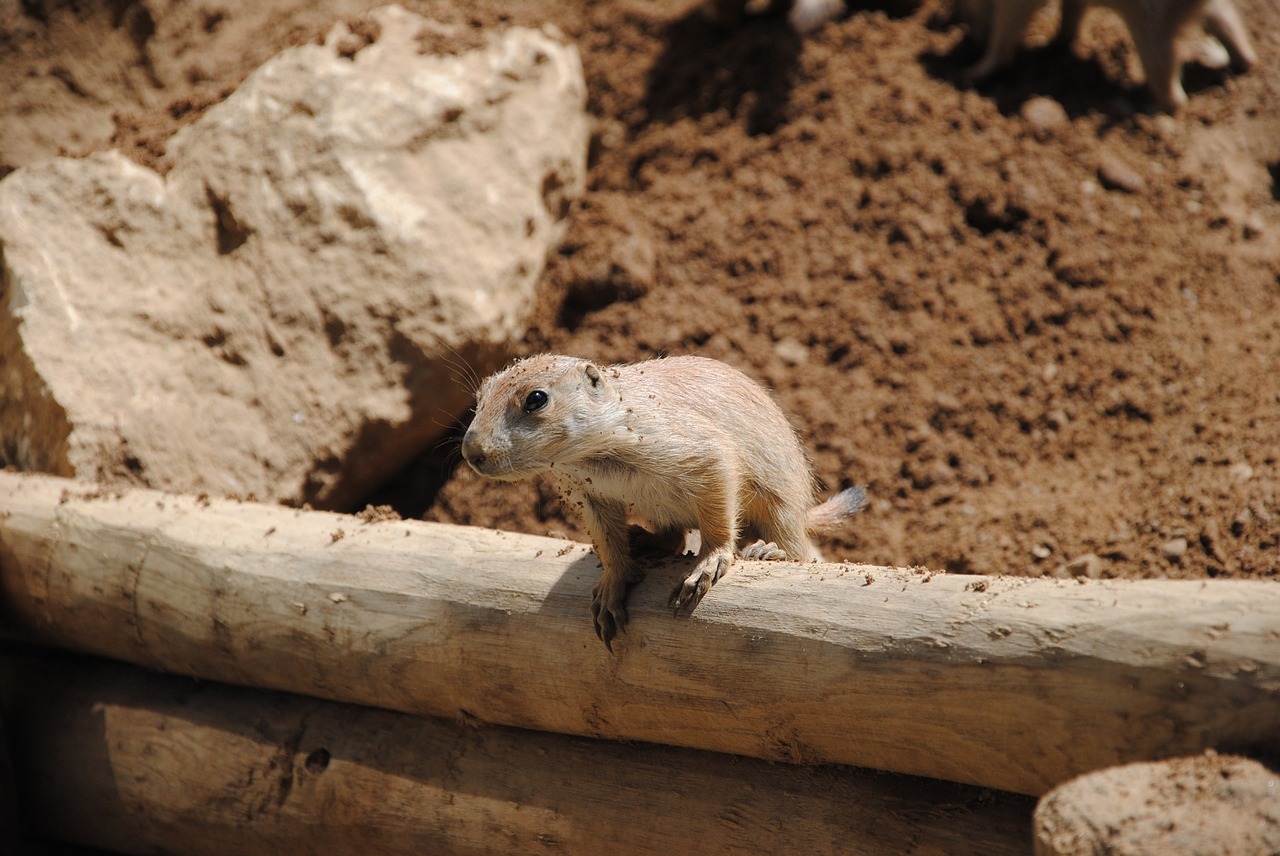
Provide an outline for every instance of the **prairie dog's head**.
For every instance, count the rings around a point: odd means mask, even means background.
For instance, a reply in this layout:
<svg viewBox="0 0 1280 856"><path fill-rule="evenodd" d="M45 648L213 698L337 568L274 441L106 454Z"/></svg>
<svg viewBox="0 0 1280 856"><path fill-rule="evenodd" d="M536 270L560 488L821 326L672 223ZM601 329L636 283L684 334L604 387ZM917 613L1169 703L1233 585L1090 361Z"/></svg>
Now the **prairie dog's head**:
<svg viewBox="0 0 1280 856"><path fill-rule="evenodd" d="M619 412L617 393L611 388L604 371L589 361L566 356L540 355L521 360L485 380L478 393L475 416L462 441L462 455L478 474L497 479L513 481L536 476L558 463L570 463L598 453L597 440L610 432L614 416Z"/></svg>

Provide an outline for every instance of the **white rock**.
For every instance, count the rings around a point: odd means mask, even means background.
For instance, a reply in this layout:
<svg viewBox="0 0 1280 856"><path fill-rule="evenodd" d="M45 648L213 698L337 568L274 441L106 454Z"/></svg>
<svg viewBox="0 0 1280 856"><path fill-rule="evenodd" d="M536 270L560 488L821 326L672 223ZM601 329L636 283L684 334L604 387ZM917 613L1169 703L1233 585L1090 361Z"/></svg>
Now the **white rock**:
<svg viewBox="0 0 1280 856"><path fill-rule="evenodd" d="M439 26L394 6L374 11L382 36L348 60L335 49L342 27L324 44L290 49L262 66L230 97L170 140L165 178L111 151L81 160L57 159L17 170L0 183L0 463L64 474L139 481L161 488L247 494L337 508L352 503L435 440L471 400L463 360L481 377L505 360L527 325L546 252L560 240L569 203L583 183L588 132L583 74L575 49L543 33L515 28L494 36L486 48L448 57L418 54L418 34Z"/></svg>
<svg viewBox="0 0 1280 856"><path fill-rule="evenodd" d="M1189 548L1189 543L1185 537L1175 537L1162 544L1160 548L1161 555L1166 559L1172 561L1179 561L1187 552Z"/></svg>
<svg viewBox="0 0 1280 856"><path fill-rule="evenodd" d="M1094 553L1086 553L1072 559L1055 569L1054 576L1063 579L1079 578L1098 579L1102 577L1106 568L1106 562Z"/></svg>
<svg viewBox="0 0 1280 856"><path fill-rule="evenodd" d="M1280 776L1256 761L1236 756L1210 754L1119 766L1091 772L1056 787L1041 799L1034 813L1035 853L1039 856L1089 856L1106 853L1115 856L1154 856L1158 854L1201 854L1223 856L1280 852Z"/></svg>

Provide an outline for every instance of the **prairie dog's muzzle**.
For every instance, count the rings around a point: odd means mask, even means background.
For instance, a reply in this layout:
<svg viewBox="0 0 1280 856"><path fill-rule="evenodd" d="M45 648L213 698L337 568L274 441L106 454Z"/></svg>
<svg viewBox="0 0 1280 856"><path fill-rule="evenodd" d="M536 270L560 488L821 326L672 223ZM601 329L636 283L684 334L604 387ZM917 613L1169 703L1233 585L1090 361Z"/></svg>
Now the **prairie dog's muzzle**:
<svg viewBox="0 0 1280 856"><path fill-rule="evenodd" d="M482 475L486 474L484 467L488 456L481 443L473 431L469 429L465 434L461 446L461 452L463 457L473 470Z"/></svg>

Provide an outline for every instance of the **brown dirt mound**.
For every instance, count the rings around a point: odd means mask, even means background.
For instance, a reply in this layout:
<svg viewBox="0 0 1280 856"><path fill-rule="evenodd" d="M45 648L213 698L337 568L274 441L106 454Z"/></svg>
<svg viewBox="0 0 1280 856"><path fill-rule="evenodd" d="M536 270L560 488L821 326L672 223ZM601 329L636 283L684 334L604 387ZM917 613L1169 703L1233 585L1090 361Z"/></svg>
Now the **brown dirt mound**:
<svg viewBox="0 0 1280 856"><path fill-rule="evenodd" d="M712 29L688 1L485 3L407 3L417 11L476 26L554 23L581 48L598 126L589 190L575 212L568 241L547 269L544 312L527 345L612 361L691 352L727 360L770 385L801 431L825 486L866 483L873 503L847 536L826 545L829 557L973 572L1044 573L1086 553L1101 573L1119 576L1275 576L1280 535L1280 378L1280 83L1280 10L1266 0L1240 0L1263 63L1239 77L1191 66L1185 76L1192 102L1176 119L1147 113L1133 47L1114 17L1098 11L1070 54L1031 46L1005 76L975 91L958 82L974 53L935 2L859 4L845 17L803 41L776 15L759 16L730 32ZM150 4L116 4L98 14L51 2L22 4L0 38L2 165L113 142L153 164L172 130L281 46L316 35L365 4L335 3L226 4L153 13ZM433 519L582 536L579 520L564 514L544 486L483 483L443 450L376 500ZM1049 20L1028 41L1044 41Z"/></svg>

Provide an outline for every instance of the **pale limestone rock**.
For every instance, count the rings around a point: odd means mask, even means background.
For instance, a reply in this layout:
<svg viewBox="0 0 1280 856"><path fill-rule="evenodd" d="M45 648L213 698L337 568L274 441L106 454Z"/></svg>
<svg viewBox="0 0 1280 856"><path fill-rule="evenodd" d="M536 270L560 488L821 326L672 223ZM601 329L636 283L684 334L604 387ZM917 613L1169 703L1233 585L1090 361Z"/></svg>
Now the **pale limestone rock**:
<svg viewBox="0 0 1280 856"><path fill-rule="evenodd" d="M392 5L372 13L382 32L375 42L344 58L340 26L324 44L292 48L260 67L235 93L169 141L165 178L111 151L81 160L55 159L16 171L0 184L0 461L29 469L178 490L241 494L338 508L353 503L430 444L471 402L465 362L480 377L505 361L529 320L546 252L560 240L569 204L582 185L588 136L583 75L575 49L551 34L516 28L491 36L486 47L451 56L421 54L419 45L442 38L439 26Z"/></svg>
<svg viewBox="0 0 1280 856"><path fill-rule="evenodd" d="M1280 775L1252 759L1208 753L1202 756L1119 766L1084 775L1056 787L1041 799L1034 816L1035 856L1163 856L1167 854L1199 854L1203 856L1231 856L1280 852Z"/></svg>

